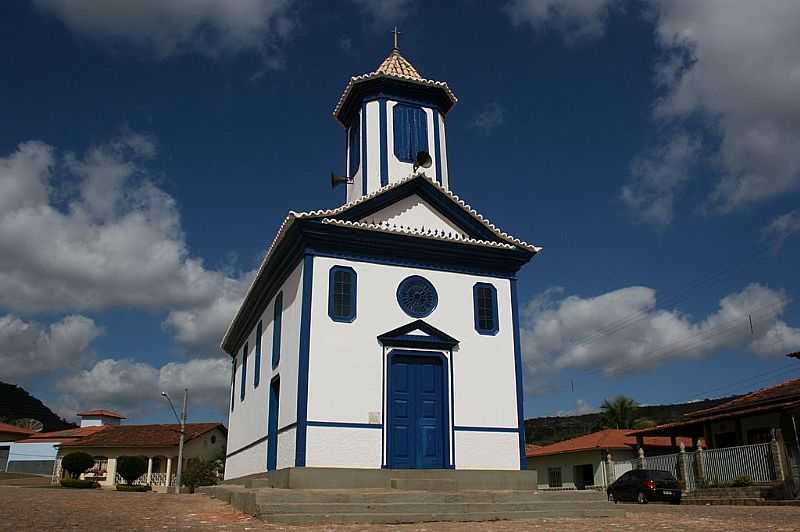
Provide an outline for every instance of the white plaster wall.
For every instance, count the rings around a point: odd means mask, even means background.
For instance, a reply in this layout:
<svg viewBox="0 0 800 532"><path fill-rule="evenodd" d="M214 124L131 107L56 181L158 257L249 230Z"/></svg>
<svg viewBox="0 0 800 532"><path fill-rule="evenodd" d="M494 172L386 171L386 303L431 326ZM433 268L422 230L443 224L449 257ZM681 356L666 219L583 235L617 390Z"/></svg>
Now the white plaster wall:
<svg viewBox="0 0 800 532"><path fill-rule="evenodd" d="M277 450L277 457L276 468L279 469L295 466L296 429L292 428L278 435Z"/></svg>
<svg viewBox="0 0 800 532"><path fill-rule="evenodd" d="M46 442L24 443L12 443L9 450L8 462L17 461L32 461L55 460L57 453L57 446L61 442Z"/></svg>
<svg viewBox="0 0 800 532"><path fill-rule="evenodd" d="M367 142L367 189L368 193L372 192L381 187L380 174L380 106L378 101L373 101L366 104Z"/></svg>
<svg viewBox="0 0 800 532"><path fill-rule="evenodd" d="M388 223L400 226L433 229L448 232L462 236L466 236L465 232L436 210L432 206L416 195L411 195L361 220L370 223Z"/></svg>
<svg viewBox="0 0 800 532"><path fill-rule="evenodd" d="M314 421L368 423L370 412L383 413L382 351L376 336L415 320L401 310L396 299L397 286L406 276L418 274L429 280L438 291L438 306L425 321L459 340L461 346L453 353L454 391L454 414L451 419L457 426L517 427L516 388L509 280L454 273L320 257L315 257L314 262L311 333L309 361L309 386L308 419ZM350 266L357 272L357 318L351 323L334 322L327 315L329 269L335 265ZM474 328L472 289L475 282L488 282L495 286L498 298L499 332L494 336L479 335ZM501 440L516 443L491 450L492 459L483 463L476 458L466 462L472 467L494 468L502 464L519 468L519 437L513 433L501 433ZM468 439L460 449L457 443L456 453L469 452L469 446L477 444L477 438ZM308 435L308 446L322 445L311 441L318 433ZM357 429L344 429L353 431L353 438L364 438ZM336 454L322 449L322 457ZM461 467L458 455L455 467Z"/></svg>
<svg viewBox="0 0 800 532"><path fill-rule="evenodd" d="M445 117L439 112L440 136L441 164L442 166L442 185L449 190L449 177L447 159L447 144L445 136Z"/></svg>
<svg viewBox="0 0 800 532"><path fill-rule="evenodd" d="M225 479L230 479L239 477L266 470L266 440L231 457L226 459L225 475ZM256 466L260 464L260 468Z"/></svg>
<svg viewBox="0 0 800 532"><path fill-rule="evenodd" d="M456 431L455 436L456 444L455 449L457 469L483 469L516 470L520 469L519 446L519 438L517 433L479 432Z"/></svg>
<svg viewBox="0 0 800 532"><path fill-rule="evenodd" d="M312 427L307 428L307 453L306 466L314 467L381 468L381 457L382 431L378 429L366 428Z"/></svg>
<svg viewBox="0 0 800 532"><path fill-rule="evenodd" d="M254 389L256 327L251 332L247 340L249 351L246 374L247 386L244 402L240 400L242 350L237 355L236 383L233 391L234 411L229 413L229 429L227 450L229 454L267 435L268 400L271 381L276 375L280 376L279 428L296 422L299 341L302 300L302 261L295 268L282 286L283 304L280 362L276 368L272 369L272 353L274 296L261 316L263 326L262 337L261 373L259 386ZM247 474L263 471L266 466L265 452L258 459L251 462ZM241 455L251 456L249 450L231 457L233 462L242 463ZM295 457L292 452L292 466Z"/></svg>

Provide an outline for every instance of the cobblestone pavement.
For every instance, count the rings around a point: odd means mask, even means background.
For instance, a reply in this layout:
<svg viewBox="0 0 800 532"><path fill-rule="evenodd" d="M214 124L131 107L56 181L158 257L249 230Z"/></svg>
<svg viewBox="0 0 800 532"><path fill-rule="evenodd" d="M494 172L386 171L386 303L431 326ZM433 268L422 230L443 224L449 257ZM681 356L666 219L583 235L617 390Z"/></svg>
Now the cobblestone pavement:
<svg viewBox="0 0 800 532"><path fill-rule="evenodd" d="M402 525L331 525L308 527L292 527L266 524L236 511L226 504L202 495L169 495L150 493L125 493L102 490L72 490L53 488L0 487L0 530L5 531L99 531L194 530L239 531L356 532L377 530L387 532L482 532L487 531L506 532L527 530L593 532L600 530L629 531L685 530L710 531L800 531L800 507L736 507L714 506L625 505L626 516L600 519L550 519L472 523L429 523Z"/></svg>

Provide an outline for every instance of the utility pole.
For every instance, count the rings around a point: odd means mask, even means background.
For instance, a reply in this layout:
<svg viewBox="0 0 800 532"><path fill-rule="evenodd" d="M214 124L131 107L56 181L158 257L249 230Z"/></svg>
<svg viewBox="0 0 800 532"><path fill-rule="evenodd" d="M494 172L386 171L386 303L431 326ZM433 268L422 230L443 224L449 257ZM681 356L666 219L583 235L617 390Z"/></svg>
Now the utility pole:
<svg viewBox="0 0 800 532"><path fill-rule="evenodd" d="M179 448L178 455L178 461L176 475L176 493L180 494L181 486L182 465L183 457L183 450L185 435L185 426L187 415L188 389L184 388L183 406L181 416L179 417L169 396L166 392L162 392L161 395L166 398L180 426Z"/></svg>

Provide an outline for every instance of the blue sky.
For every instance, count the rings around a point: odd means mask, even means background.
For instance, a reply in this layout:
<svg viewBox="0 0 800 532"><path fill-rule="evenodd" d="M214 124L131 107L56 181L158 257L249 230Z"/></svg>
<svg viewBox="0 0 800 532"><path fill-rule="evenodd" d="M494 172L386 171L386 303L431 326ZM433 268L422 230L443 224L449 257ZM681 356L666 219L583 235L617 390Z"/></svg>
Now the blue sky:
<svg viewBox="0 0 800 532"><path fill-rule="evenodd" d="M224 419L230 366L215 346L286 211L339 206L343 192L329 190L328 174L344 168L343 131L330 114L349 77L374 70L390 50L392 25L401 26L401 52L427 77L447 81L460 99L447 118L451 188L504 230L546 248L520 274L527 417L591 410L612 394L625 393L644 403L677 402L744 391L800 375L800 364L782 355L800 348L799 261L800 200L800 10L795 2L770 2L769 7L711 2L536 1L423 3L412 0L314 2L285 0L94 2L89 0L15 0L0 7L0 300L0 379L21 384L65 416L81 407L117 407L136 421L166 421L171 413L158 402L158 390L192 387L193 419Z"/></svg>

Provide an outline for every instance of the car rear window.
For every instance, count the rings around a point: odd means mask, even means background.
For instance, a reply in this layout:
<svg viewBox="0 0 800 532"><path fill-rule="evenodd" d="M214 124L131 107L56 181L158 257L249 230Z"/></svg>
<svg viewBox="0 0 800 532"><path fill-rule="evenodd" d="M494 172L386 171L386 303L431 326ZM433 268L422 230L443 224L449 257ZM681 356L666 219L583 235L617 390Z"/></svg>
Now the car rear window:
<svg viewBox="0 0 800 532"><path fill-rule="evenodd" d="M674 481L675 479L674 475L667 471L653 470L647 471L647 478L654 480L661 481Z"/></svg>

